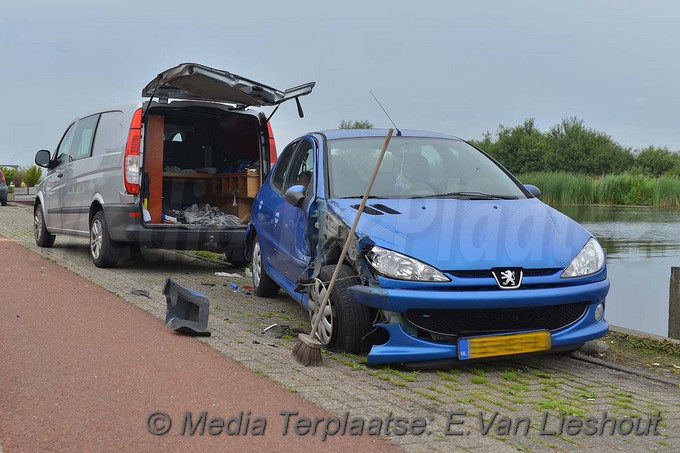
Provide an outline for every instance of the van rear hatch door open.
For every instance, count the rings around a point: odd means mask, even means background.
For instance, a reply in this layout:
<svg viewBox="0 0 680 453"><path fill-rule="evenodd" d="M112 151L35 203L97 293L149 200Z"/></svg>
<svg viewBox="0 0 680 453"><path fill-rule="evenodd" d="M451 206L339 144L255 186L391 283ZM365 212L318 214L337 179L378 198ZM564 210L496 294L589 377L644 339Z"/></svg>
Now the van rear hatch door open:
<svg viewBox="0 0 680 453"><path fill-rule="evenodd" d="M316 82L311 82L282 91L249 79L224 71L193 63L184 63L162 72L143 89L142 96L149 97L195 100L203 100L236 104L246 106L270 106L311 93Z"/></svg>

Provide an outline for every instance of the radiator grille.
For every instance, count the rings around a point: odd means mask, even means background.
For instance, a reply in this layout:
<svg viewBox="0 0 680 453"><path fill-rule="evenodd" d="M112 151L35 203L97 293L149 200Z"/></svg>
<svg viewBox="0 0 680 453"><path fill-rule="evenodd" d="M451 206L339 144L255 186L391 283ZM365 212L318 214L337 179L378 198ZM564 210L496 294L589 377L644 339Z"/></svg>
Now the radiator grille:
<svg viewBox="0 0 680 453"><path fill-rule="evenodd" d="M461 309L439 310L408 310L405 315L408 321L418 328L427 332L443 335L454 336L539 329L556 330L566 326L578 320L585 313L588 303L576 303L547 306L498 309Z"/></svg>

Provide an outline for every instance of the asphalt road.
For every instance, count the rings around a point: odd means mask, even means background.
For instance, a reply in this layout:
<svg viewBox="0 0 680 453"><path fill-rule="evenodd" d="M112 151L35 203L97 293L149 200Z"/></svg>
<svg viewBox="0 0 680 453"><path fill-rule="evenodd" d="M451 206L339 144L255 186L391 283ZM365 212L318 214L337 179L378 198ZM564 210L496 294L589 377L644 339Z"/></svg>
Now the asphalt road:
<svg viewBox="0 0 680 453"><path fill-rule="evenodd" d="M168 451L307 451L324 449L350 451L389 451L394 449L384 437L372 436L331 435L337 424L331 413L246 368L195 339L173 333L154 317L77 275L6 239L0 239L0 254L3 258L3 280L0 307L0 436L5 451ZM305 418L323 420L316 434L309 433ZM167 429L164 435L152 434Z"/></svg>
<svg viewBox="0 0 680 453"><path fill-rule="evenodd" d="M229 358L240 363L241 370L250 370L248 381L276 384L288 396L301 397L333 414L385 420L391 414L411 420L422 418L427 422L427 432L389 433L390 443L407 451L468 451L476 453L506 451L680 451L680 388L674 383L645 378L636 373L562 356L545 356L413 371L396 367L367 368L364 356L325 353L323 366L311 369L299 365L291 356L296 331L309 329L308 316L288 297L282 294L274 299L263 299L230 289L229 284L250 285L249 279L224 263L203 260L185 252L145 251L143 260L128 260L115 270L99 270L90 263L86 240L59 236L52 249L38 249L32 239L32 208L16 204L0 209L0 235L32 251L30 268L22 268L19 246L0 248L0 268L3 284L0 299L0 443L12 452L7 426L21 426L38 438L40 429L49 430L53 423L42 422L42 412L23 414L22 423L11 421L10 392L16 400L30 394L30 387L60 388L48 384L55 374L71 372L99 350L86 350L83 355L62 357L71 361L71 367L51 368L49 359L59 359L56 355L38 353L53 347L49 336L39 336L43 329L59 331L58 342L67 342L76 324L56 321L51 315L56 299L67 301L76 294L105 294L117 300L115 312L129 314L120 322L99 303L99 295L81 307L96 317L76 345L86 347L101 336L114 352L122 352L127 361L171 372L175 362L156 363L157 350L178 340L187 345L194 356L211 357L206 363ZM214 335L201 341L174 336L162 327L166 302L161 292L166 276L173 276L181 285L205 293L211 301L209 327ZM192 384L183 383L186 392L200 392L190 407L174 402L182 393L156 375L144 375L143 383L159 389L158 399L144 399L146 394L134 394L143 404L135 416L135 427L145 433L144 418L152 409L166 410L177 422L185 410L211 410L215 391L231 386L231 375L227 373L203 386L209 375L200 368L191 373ZM35 364L30 378L10 377L2 367L9 342L19 343L20 329L6 330L29 321L36 326L30 341L36 340L38 345L29 349L18 359ZM148 348L143 356L125 353L124 346L139 333L128 328L130 313L137 313L158 329L146 346L134 340L134 348ZM623 429L593 433L558 431L560 420L601 423L602 416L612 418ZM43 282L41 267L52 269L55 263L70 279L77 278L66 269L82 277L81 284L73 285L59 295ZM45 319L22 320L15 297L27 295L30 287L42 292L35 310ZM125 362L111 361L106 372L107 382L137 383L119 370ZM218 416L229 417L236 408L260 412L248 399L232 405L217 406ZM643 428L659 413L662 419L655 429L625 434L627 426L636 422ZM24 282L18 294L6 291L7 277ZM107 407L93 406L78 421L107 413ZM100 380L90 375L87 384L103 395ZM174 431L163 437L149 436L160 443L181 437ZM188 437L171 444L195 448ZM131 295L132 290L148 290L149 297ZM271 427L281 422L274 409ZM270 399L272 406L279 410L278 397ZM374 449L373 444L361 445L357 450ZM76 392L67 396L77 402L80 397ZM329 444L316 444L320 448L337 449ZM245 444L247 450L260 449L254 444ZM25 366L20 362L11 366L18 370ZM122 408L109 413L122 416ZM283 451L296 450L285 443ZM509 433L504 429L508 421L512 427ZM51 404L50 411L58 410L58 404ZM214 272L228 272L228 276L218 276ZM24 428L26 419L35 426ZM263 328L277 325L263 334ZM31 384L21 388L23 379ZM35 353L36 363L28 359Z"/></svg>

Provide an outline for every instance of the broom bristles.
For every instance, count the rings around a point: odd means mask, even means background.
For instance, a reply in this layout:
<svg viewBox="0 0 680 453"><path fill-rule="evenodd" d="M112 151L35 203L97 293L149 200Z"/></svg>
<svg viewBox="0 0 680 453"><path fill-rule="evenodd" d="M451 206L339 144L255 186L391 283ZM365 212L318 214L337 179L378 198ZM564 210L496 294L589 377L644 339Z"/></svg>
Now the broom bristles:
<svg viewBox="0 0 680 453"><path fill-rule="evenodd" d="M298 341L293 349L292 354L298 362L305 366L318 366L322 364L321 343L307 335L303 334L299 334Z"/></svg>

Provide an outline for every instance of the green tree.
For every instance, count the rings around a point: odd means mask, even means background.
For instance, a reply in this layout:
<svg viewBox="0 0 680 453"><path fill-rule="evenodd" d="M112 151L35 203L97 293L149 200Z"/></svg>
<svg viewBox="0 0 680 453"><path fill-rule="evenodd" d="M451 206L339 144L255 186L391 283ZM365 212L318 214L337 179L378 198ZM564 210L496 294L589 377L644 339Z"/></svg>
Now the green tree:
<svg viewBox="0 0 680 453"><path fill-rule="evenodd" d="M635 165L646 175L657 177L667 174L674 174L675 167L680 168L680 154L670 151L666 148L657 148L650 146L640 151L635 158Z"/></svg>
<svg viewBox="0 0 680 453"><path fill-rule="evenodd" d="M546 171L596 175L625 172L630 169L635 161L631 150L623 147L606 134L586 127L582 120L572 117L564 119L547 132L542 132L536 128L534 118L525 120L523 124L513 127L500 126L494 138L489 132L485 133L482 140L472 143L489 152L514 173L522 173Z"/></svg>
<svg viewBox="0 0 680 453"><path fill-rule="evenodd" d="M517 173L535 172L544 170L543 165L543 157L546 148L545 135L535 127L535 119L526 119L523 124L510 128L501 125L498 129L495 142L492 142L491 134L487 132L483 137L482 141L472 143L488 152L512 172Z"/></svg>
<svg viewBox="0 0 680 453"><path fill-rule="evenodd" d="M33 187L39 182L42 177L42 169L35 165L31 166L24 169L24 181L28 187Z"/></svg>
<svg viewBox="0 0 680 453"><path fill-rule="evenodd" d="M632 165L634 160L631 150L623 147L617 143L607 134L585 127L583 121L575 117L571 117L562 120L559 124L550 129L547 136L548 149L545 158L545 165L552 171L564 171L574 173L595 175L608 174L617 174L628 170Z"/></svg>
<svg viewBox="0 0 680 453"><path fill-rule="evenodd" d="M366 120L359 121L345 120L344 119L340 121L339 129L370 129L374 127L374 126L370 121Z"/></svg>

